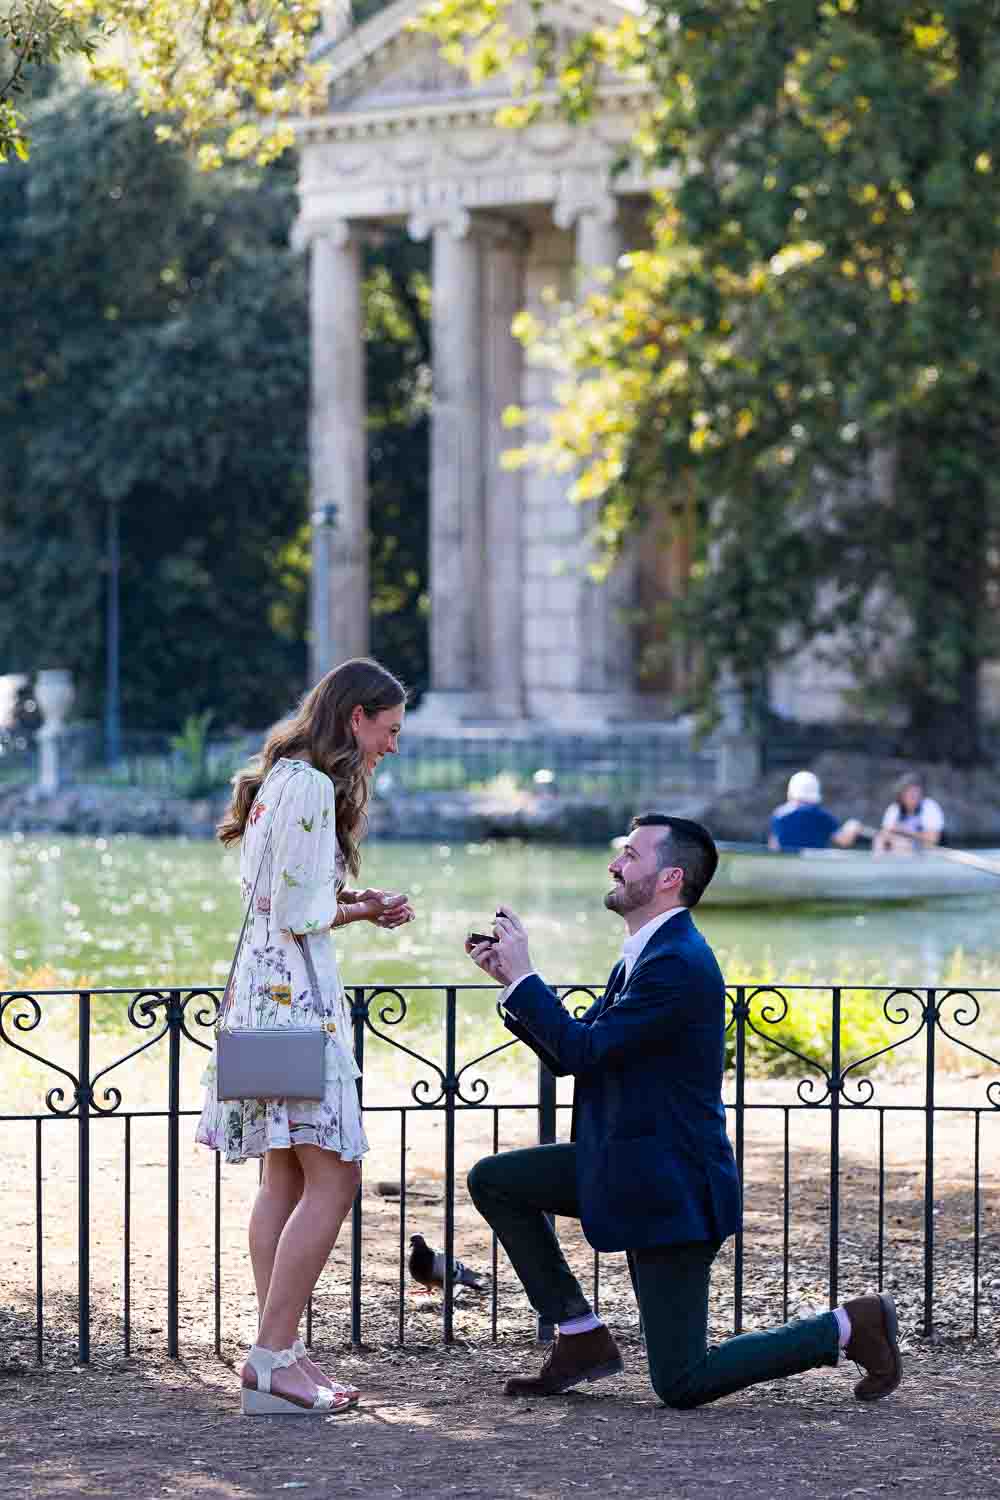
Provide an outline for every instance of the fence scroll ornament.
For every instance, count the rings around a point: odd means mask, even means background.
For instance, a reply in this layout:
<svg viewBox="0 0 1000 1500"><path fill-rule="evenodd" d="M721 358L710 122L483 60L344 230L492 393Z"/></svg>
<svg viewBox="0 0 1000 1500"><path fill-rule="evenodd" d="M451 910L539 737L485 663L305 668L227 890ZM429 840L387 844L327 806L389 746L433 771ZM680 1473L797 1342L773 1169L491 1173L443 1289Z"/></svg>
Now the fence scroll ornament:
<svg viewBox="0 0 1000 1500"><path fill-rule="evenodd" d="M919 1111L923 1121L923 1328L933 1330L935 1301L935 1122L946 1116L970 1116L974 1126L973 1267L972 1334L978 1334L985 1254L1000 1250L983 1232L982 1132L985 1121L1000 1120L1000 1062L981 1035L984 1005L1000 1006L1000 992L962 988L891 988L765 984L732 986L727 995L725 1100L743 1182L749 1122L755 1110L777 1110L784 1121L782 1282L786 1316L795 1261L790 1222L791 1121L797 1112L828 1119L828 1287L831 1301L837 1297L841 1240L841 1117L862 1111L878 1118L877 1276L881 1286L887 1247L885 1134L899 1110ZM185 1048L210 1051L221 990L204 987L56 992L11 991L0 995L0 1056L19 1054L42 1073L43 1102L33 1114L0 1114L0 1127L28 1122L34 1126L36 1356L45 1357L43 1142L46 1123L64 1122L77 1136L78 1214L78 1358L89 1358L90 1338L90 1124L99 1118L115 1118L124 1123L125 1235L125 1346L129 1348L130 1265L129 1254L130 1134L133 1118L162 1120L167 1130L167 1353L180 1351L179 1317L182 1124L190 1131L197 1109L181 1108L181 1066ZM488 1062L520 1044L504 1032L482 1038L488 1045L464 1062L458 1056L458 1022L464 995L496 997L494 986L395 986L349 988L362 1107L398 1117L400 1177L399 1340L405 1340L404 1308L407 1122L435 1112L444 1118L444 1339L453 1338L456 1183L456 1145L459 1122L479 1110L492 1116L493 1149L499 1149L501 1119L507 1110L536 1111L538 1141L556 1141L567 1106L557 1101L555 1078L539 1065L533 1098L517 1103L493 1102ZM382 1049L413 1064L399 1101L365 1105L365 1067ZM978 1070L977 1083L960 1105L938 1100L938 1045L943 1039ZM166 1108L128 1107L129 1065L145 1053L163 1061L167 1100ZM353 1210L351 1339L361 1342L365 1316L362 1278L364 1221L361 1195ZM889 1067L901 1056L922 1064L918 1104L886 1102ZM60 1057L46 1056L45 1027L56 1001L74 1007L75 1061L64 1057L65 1027L60 1030ZM215 1346L221 1348L223 1329L220 1256L222 1171L214 1159ZM580 983L557 987L568 1012L580 1018L603 993L601 986ZM741 1235L735 1242L732 1275L733 1327L742 1328L746 1246ZM842 1042L862 1003L878 1044L848 1056ZM776 1104L751 1097L758 1067L773 1074L775 1063L788 1096ZM93 1072L90 1049L98 1029L103 1043L124 1032L122 1053ZM820 1000L826 1024L799 1032L789 1028ZM442 1007L443 1033L427 1025L428 999ZM498 1294L494 1277L490 1330L497 1334ZM503 1015L499 1001L485 1012L494 1029Z"/></svg>

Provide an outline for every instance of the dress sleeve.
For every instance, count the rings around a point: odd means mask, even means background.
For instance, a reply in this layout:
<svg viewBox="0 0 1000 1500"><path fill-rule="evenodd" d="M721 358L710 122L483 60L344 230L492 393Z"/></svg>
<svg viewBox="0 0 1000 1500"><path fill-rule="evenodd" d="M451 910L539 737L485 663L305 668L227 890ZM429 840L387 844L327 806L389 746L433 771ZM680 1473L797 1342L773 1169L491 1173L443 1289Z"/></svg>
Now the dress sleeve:
<svg viewBox="0 0 1000 1500"><path fill-rule="evenodd" d="M892 802L886 809L882 819L881 827L888 830L896 827L899 819L899 811L897 802Z"/></svg>
<svg viewBox="0 0 1000 1500"><path fill-rule="evenodd" d="M271 910L273 923L280 929L300 934L328 929L337 914L335 799L333 784L321 773L309 771L296 774L287 785L277 810L272 842Z"/></svg>

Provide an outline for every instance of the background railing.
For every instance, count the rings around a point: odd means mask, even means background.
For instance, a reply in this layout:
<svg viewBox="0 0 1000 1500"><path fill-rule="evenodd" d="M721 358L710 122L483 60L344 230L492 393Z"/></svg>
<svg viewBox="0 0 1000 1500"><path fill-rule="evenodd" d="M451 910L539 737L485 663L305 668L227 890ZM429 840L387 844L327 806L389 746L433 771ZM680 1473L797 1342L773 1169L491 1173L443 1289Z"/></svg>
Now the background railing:
<svg viewBox="0 0 1000 1500"><path fill-rule="evenodd" d="M715 785L719 752L713 744L696 745L688 728L649 725L615 732L522 727L503 728L458 726L439 735L408 724L399 755L383 765L376 791L443 792L481 788L546 790L598 799L628 798L654 792L709 793ZM204 795L206 791L224 789L233 773L263 743L264 731L181 742L181 737L164 732L124 732L115 764L105 764L103 736L95 726L68 727L59 740L61 774L68 780L112 787L130 786L166 795ZM33 733L1 731L0 736L0 783L28 783L37 777L36 743Z"/></svg>
<svg viewBox="0 0 1000 1500"><path fill-rule="evenodd" d="M610 799L660 794L703 796L724 788L725 761L719 736L697 741L687 721L576 729L528 724L505 726L456 726L441 734L411 721L401 741L399 757L384 765L376 784L382 791L441 792L486 788L535 790L547 788L566 795ZM263 742L265 730L205 735L204 744L167 731L123 731L119 753L113 765L106 763L103 731L94 724L70 725L59 737L60 771L67 780L111 787L134 787L165 795L196 796L224 789L233 773ZM910 752L907 731L863 722L800 724L773 716L753 735L740 731L738 742L753 745L761 774L795 770L813 763L824 751L847 751L888 758L905 758ZM39 773L35 731L0 729L0 787L32 783Z"/></svg>
<svg viewBox="0 0 1000 1500"><path fill-rule="evenodd" d="M923 1335L933 1334L941 1283L962 1288L957 1327L952 1298L948 1330L977 1337L983 1316L1000 1317L1000 1192L992 1168L1000 1141L1000 1061L992 1052L1000 990L740 985L728 996L726 1104L745 1197L746 1225L717 1276L733 1331L742 1329L748 1300L766 1281L775 1294L766 1312L787 1318L804 1283L833 1306L843 1291L845 1249L854 1275L881 1288L909 1244L907 1280ZM134 1138L139 1127L162 1121L166 1142L165 1216L156 1255L165 1264L165 1347L171 1357L180 1354L182 1164L198 1110L181 1102L192 1060L209 1050L219 990L163 988L142 991L12 992L0 994L0 1069L9 1099L17 1061L39 1091L34 1112L0 1114L3 1158L12 1161L11 1129L28 1129L32 1139L10 1202L31 1202L29 1290L6 1264L6 1295L19 1297L32 1317L34 1356L41 1363L50 1331L45 1263L48 1200L55 1181L76 1180L76 1354L81 1362L90 1359L93 1305L91 1250L96 1228L106 1240L107 1204L94 1190L94 1131L121 1127L120 1348L130 1352L136 1288ZM500 1026L493 987L469 986L352 987L354 1046L365 1075L358 1085L367 1124L394 1125L398 1168L398 1259L393 1274L365 1293L367 1195L357 1197L352 1216L349 1338L360 1345L374 1317L384 1329L390 1300L394 1340L407 1340L406 1261L409 1218L408 1156L415 1126L432 1118L444 1127L439 1152L443 1190L440 1228L447 1264L441 1308L443 1340L455 1338L456 1207L469 1208L456 1168L459 1133L472 1120L495 1152L501 1145L501 1120L516 1110L536 1116L533 1138L552 1142L568 1127L569 1096L544 1069L503 1071L516 1044ZM212 1341L219 1352L224 1340L223 1200L230 1173L218 1156L201 1151L199 1169L211 1175L212 1216L199 1245L198 1266L211 1262ZM940 1131L966 1149L969 1181L946 1201L935 1193ZM490 1294L478 1317L483 1334L497 1339L501 1302L496 1241L492 1241ZM893 1133L906 1121L917 1121L915 1159L898 1171L888 1165ZM579 1014L600 992L600 986L560 986L563 1003ZM148 1108L149 1077L166 1091L163 1107ZM852 1049L844 1041L862 1034L879 1037L881 1045ZM845 1146L844 1129L862 1122L868 1136ZM126 1101L126 1064L137 1079L135 1101ZM601 1296L602 1259L594 1255L594 1295ZM51 1025L59 1056L46 1055L45 1037ZM954 1071L956 1060L976 1067L975 1078ZM871 1069L889 1059L900 1066L892 1074ZM462 1062L459 1038L477 1038ZM146 1193L139 1207L148 1220L154 1202ZM489 1082L482 1070L491 1059L497 1076ZM65 1321L66 1286L57 1289ZM72 1037L63 1022L72 1005ZM490 1097L499 1078L504 1097Z"/></svg>
<svg viewBox="0 0 1000 1500"><path fill-rule="evenodd" d="M408 728L397 757L382 766L380 784L408 791L447 791L506 784L516 789L543 790L598 799L628 799L638 795L670 792L711 793L717 778L718 750L714 744L696 745L688 728L648 725L614 731L531 728L506 729L465 727L438 735Z"/></svg>

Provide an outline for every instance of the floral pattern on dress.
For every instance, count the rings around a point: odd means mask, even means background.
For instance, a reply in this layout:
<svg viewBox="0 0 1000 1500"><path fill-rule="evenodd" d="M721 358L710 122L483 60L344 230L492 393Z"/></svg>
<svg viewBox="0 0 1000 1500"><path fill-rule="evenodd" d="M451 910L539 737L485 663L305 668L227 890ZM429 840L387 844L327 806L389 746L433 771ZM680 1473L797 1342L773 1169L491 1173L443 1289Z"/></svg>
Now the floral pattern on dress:
<svg viewBox="0 0 1000 1500"><path fill-rule="evenodd" d="M308 1144L337 1152L344 1160L360 1160L368 1149L356 1087L360 1072L353 1056L351 1019L330 929L337 912L337 893L347 869L335 835L334 790L330 779L307 763L281 759L266 780L266 798L257 798L248 821L241 846L241 889L247 907L273 815L277 819L257 887L253 913L233 979L229 1025L267 1027L322 1025L326 1034L326 1080L323 1100L218 1100L214 1056L202 1077L207 1091L197 1133L198 1142L225 1153L226 1162L238 1163L272 1150ZM322 1014L317 1017L304 951L306 943L316 973Z"/></svg>

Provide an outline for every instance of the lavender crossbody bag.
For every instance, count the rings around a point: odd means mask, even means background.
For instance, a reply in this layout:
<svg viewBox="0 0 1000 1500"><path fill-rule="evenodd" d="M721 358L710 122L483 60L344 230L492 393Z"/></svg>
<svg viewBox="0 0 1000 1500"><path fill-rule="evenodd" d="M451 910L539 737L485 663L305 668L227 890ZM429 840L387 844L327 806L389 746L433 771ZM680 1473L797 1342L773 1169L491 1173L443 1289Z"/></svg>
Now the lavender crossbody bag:
<svg viewBox="0 0 1000 1500"><path fill-rule="evenodd" d="M306 935L298 938L304 956L313 1008L318 1020L317 1026L230 1027L225 1021L234 1004L233 988L234 976L254 906L261 873L269 852L279 798L270 824L219 1011L217 1027L217 1096L220 1101L233 1100L286 1098L321 1100L324 1094L325 1078L326 1035L317 977Z"/></svg>

